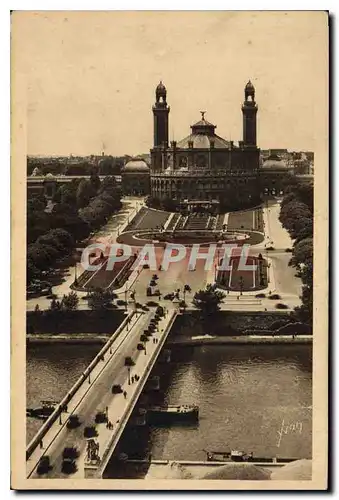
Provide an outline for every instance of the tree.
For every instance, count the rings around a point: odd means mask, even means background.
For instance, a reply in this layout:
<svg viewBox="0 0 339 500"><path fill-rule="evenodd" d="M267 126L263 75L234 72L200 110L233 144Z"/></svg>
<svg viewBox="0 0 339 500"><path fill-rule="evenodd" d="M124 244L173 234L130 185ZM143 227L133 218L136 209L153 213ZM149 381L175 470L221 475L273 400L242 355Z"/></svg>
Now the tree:
<svg viewBox="0 0 339 500"><path fill-rule="evenodd" d="M92 186L96 193L97 191L98 193L101 183L101 182L97 172L94 170L93 169L90 178L90 182Z"/></svg>
<svg viewBox="0 0 339 500"><path fill-rule="evenodd" d="M69 232L61 228L57 228L49 231L43 235L38 238L37 243L40 244L49 246L54 247L61 255L65 250L69 250L73 246L74 242L72 237Z"/></svg>
<svg viewBox="0 0 339 500"><path fill-rule="evenodd" d="M204 290L200 290L194 294L193 302L194 306L200 310L203 317L205 318L210 316L216 313L220 310L220 305L225 297L224 293L216 289L209 283Z"/></svg>
<svg viewBox="0 0 339 500"><path fill-rule="evenodd" d="M111 176L106 176L101 183L100 192L100 193L107 192L116 192L118 185L117 187L117 183L115 177Z"/></svg>
<svg viewBox="0 0 339 500"><path fill-rule="evenodd" d="M58 251L52 246L48 245L41 244L37 243L30 244L27 249L27 261L30 261L31 265L40 270L45 270L49 268L59 255Z"/></svg>
<svg viewBox="0 0 339 500"><path fill-rule="evenodd" d="M35 266L34 262L31 257L29 257L27 258L26 267L26 271L27 283L30 284L35 278L39 276L40 272L38 268Z"/></svg>
<svg viewBox="0 0 339 500"><path fill-rule="evenodd" d="M50 303L50 310L56 312L54 311L59 311L61 310L61 306L60 302L53 298Z"/></svg>
<svg viewBox="0 0 339 500"><path fill-rule="evenodd" d="M66 310L67 311L72 311L77 310L79 302L79 298L75 291L73 291L68 294L63 296L63 298L61 304L62 309Z"/></svg>
<svg viewBox="0 0 339 500"><path fill-rule="evenodd" d="M84 179L82 179L79 184L76 194L76 202L78 207L81 208L86 207L89 203L91 199L95 196L96 192L96 191L93 185L90 180Z"/></svg>
<svg viewBox="0 0 339 500"><path fill-rule="evenodd" d="M108 291L100 289L98 289L91 292L89 293L88 298L88 305L90 309L100 311L105 310L112 300L112 294Z"/></svg>
<svg viewBox="0 0 339 500"><path fill-rule="evenodd" d="M294 241L290 264L299 270L299 275L303 283L301 299L302 305L294 310L295 317L300 321L312 324L313 310L313 185L304 185L299 182L290 185L289 191L284 197L281 204L280 220L283 225L289 232Z"/></svg>
<svg viewBox="0 0 339 500"><path fill-rule="evenodd" d="M164 210L171 212L175 212L177 209L179 205L179 203L178 201L171 198L166 198L161 201L161 205Z"/></svg>
<svg viewBox="0 0 339 500"><path fill-rule="evenodd" d="M311 238L306 238L294 244L293 249L293 255L291 261L291 265L296 267L302 264L312 263L313 259L313 238L309 237Z"/></svg>
<svg viewBox="0 0 339 500"><path fill-rule="evenodd" d="M76 205L76 190L74 189L74 185L70 184L64 184L59 187L60 194L60 203L63 205L70 205L71 207L75 207Z"/></svg>

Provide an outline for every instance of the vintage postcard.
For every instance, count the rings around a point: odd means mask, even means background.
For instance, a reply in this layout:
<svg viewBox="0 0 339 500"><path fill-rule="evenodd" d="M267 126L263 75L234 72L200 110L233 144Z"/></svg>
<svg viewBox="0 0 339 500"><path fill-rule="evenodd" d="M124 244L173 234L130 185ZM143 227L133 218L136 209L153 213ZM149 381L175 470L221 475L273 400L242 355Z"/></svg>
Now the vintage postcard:
<svg viewBox="0 0 339 500"><path fill-rule="evenodd" d="M328 421L328 145L329 81L328 12L317 11L134 12L130 11L14 11L11 16L12 142L12 376L11 399L12 485L13 489L230 490L323 490L327 488Z"/></svg>

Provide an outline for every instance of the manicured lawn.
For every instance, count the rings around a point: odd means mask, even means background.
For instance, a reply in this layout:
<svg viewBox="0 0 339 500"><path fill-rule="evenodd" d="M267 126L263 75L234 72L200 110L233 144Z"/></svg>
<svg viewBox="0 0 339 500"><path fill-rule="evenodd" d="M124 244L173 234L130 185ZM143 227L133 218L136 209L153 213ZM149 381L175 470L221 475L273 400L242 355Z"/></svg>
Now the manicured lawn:
<svg viewBox="0 0 339 500"><path fill-rule="evenodd" d="M218 283L224 288L231 291L250 291L259 290L267 287L267 276L266 261L262 260L262 267L260 267L258 258L253 256L247 256L246 265L250 266L257 265L256 270L245 270L240 268L240 258L236 256L231 258L229 264L232 268L232 270L219 271L217 277ZM260 273L260 269L262 269L262 273ZM261 274L264 276L261 278Z"/></svg>
<svg viewBox="0 0 339 500"><path fill-rule="evenodd" d="M169 212L154 210L142 207L136 216L130 223L126 229L127 230L135 230L154 229L164 225L170 215Z"/></svg>
<svg viewBox="0 0 339 500"><path fill-rule="evenodd" d="M236 212L230 213L228 221L228 230L237 229L246 229L258 231L263 231L263 219L262 210L260 207L259 209L251 210L240 212Z"/></svg>

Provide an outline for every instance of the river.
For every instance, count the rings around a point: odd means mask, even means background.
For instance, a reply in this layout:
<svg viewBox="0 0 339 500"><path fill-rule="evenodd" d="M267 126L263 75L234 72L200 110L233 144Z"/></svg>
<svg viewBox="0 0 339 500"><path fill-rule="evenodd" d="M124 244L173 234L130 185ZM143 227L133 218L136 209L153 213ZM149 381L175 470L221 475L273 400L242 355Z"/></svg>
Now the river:
<svg viewBox="0 0 339 500"><path fill-rule="evenodd" d="M124 433L121 441L122 449L127 452L140 454L151 452L154 459L168 459L205 460L204 449L217 450L228 448L253 451L255 455L265 457L278 456L282 457L311 458L312 432L312 348L308 345L227 345L215 346L186 347L172 352L172 362L162 368L161 391L163 400L171 404L198 404L200 408L200 417L198 425L190 427L152 428L137 428ZM38 405L41 399L53 399L60 400L102 346L78 345L29 346L27 360L27 406ZM31 438L42 423L30 418L27 421L27 442Z"/></svg>

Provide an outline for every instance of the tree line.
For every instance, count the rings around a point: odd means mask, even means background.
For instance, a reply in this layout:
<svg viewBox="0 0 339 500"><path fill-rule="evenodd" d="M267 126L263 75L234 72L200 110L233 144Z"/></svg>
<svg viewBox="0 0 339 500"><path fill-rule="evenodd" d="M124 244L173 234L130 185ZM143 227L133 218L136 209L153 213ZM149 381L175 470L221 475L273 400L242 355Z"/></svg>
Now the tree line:
<svg viewBox="0 0 339 500"><path fill-rule="evenodd" d="M90 179L75 179L71 182L60 186L53 197L53 209L47 213L45 199L41 196L28 200L27 205L27 279L28 283L50 268L59 260L70 254L76 243L81 241L88 237L92 231L97 229L107 222L112 214L121 208L121 192L114 177L106 177L102 182L97 174L92 174Z"/></svg>
<svg viewBox="0 0 339 500"><path fill-rule="evenodd" d="M302 281L302 305L294 310L299 320L312 324L313 310L313 217L314 213L313 194L313 186L310 184L302 184L299 182L290 186L286 189L286 193L281 203L280 220L282 224L287 230L294 241L292 251L292 256L290 261L290 265L296 268Z"/></svg>
<svg viewBox="0 0 339 500"><path fill-rule="evenodd" d="M94 172L100 175L119 175L123 166L131 157L127 155L121 157L107 156L102 157L97 163L97 166L85 159L81 159L77 162L68 163L67 159L54 160L50 161L49 159L43 160L32 158L27 158L27 175L30 176L37 167L39 175L45 175L49 173L54 175L85 176L89 176Z"/></svg>

